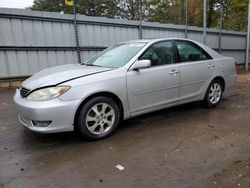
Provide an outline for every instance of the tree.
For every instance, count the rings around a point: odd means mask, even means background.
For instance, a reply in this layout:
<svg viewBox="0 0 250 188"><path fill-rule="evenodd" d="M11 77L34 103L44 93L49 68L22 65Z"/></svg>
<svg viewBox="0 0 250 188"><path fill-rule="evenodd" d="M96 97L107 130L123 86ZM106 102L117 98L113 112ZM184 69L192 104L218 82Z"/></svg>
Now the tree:
<svg viewBox="0 0 250 188"><path fill-rule="evenodd" d="M180 14L181 12L180 19L180 24L185 24L185 8L186 10L185 5L185 0L181 0L180 3Z"/></svg>
<svg viewBox="0 0 250 188"><path fill-rule="evenodd" d="M78 13L83 14L89 16L101 16L114 17L118 14L118 10L117 5L119 1L112 0L78 0L77 2L76 0L77 11ZM33 5L31 8L32 10L47 11L59 12L68 13L70 14L73 13L72 7L65 5L64 0L35 0Z"/></svg>
<svg viewBox="0 0 250 188"><path fill-rule="evenodd" d="M189 0L188 7L188 25L197 26L201 27L203 23L203 5L201 0Z"/></svg>
<svg viewBox="0 0 250 188"><path fill-rule="evenodd" d="M215 8L214 10L215 6L216 0L209 0L208 3L208 7L207 22L207 27L211 27L213 19Z"/></svg>
<svg viewBox="0 0 250 188"><path fill-rule="evenodd" d="M182 24L183 24L185 19L184 20L185 14L184 16L183 6L185 10L184 0L167 0L163 1L155 0L146 0L148 1L144 1L144 5L146 9L147 9L149 13L147 16L147 20L150 21L163 23Z"/></svg>
<svg viewBox="0 0 250 188"><path fill-rule="evenodd" d="M73 12L72 8L66 5L65 6L64 0L35 0L34 3L31 8L32 10L45 11L56 12L73 13Z"/></svg>
<svg viewBox="0 0 250 188"><path fill-rule="evenodd" d="M78 13L89 16L103 16L113 18L121 18L131 20L139 20L139 2L142 1L142 17L144 21L148 21L164 23L179 24L185 24L185 0L76 0L77 10ZM224 21L223 28L239 31L245 31L247 24L247 10L248 0L207 0L207 27L218 28L220 27L220 20L222 17ZM48 11L68 13L72 13L72 7L66 6L63 0L34 0L34 5L30 8L33 10ZM203 23L203 0L188 0L188 25L202 27Z"/></svg>
<svg viewBox="0 0 250 188"><path fill-rule="evenodd" d="M229 0L228 4L226 8L227 8L224 12L224 28L226 29L238 31L246 31L247 25L247 21L248 5L248 1L246 0Z"/></svg>
<svg viewBox="0 0 250 188"><path fill-rule="evenodd" d="M139 18L139 0L122 0L121 2L120 0L117 6L119 10L118 14L118 18L119 17L132 20L138 20Z"/></svg>

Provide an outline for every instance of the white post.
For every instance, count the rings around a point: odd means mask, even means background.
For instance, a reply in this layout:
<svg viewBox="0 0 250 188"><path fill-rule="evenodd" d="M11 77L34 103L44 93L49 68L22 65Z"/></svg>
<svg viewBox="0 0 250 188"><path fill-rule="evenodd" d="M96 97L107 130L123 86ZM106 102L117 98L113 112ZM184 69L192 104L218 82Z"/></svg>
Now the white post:
<svg viewBox="0 0 250 188"><path fill-rule="evenodd" d="M249 46L250 32L250 0L248 2L248 22L247 37L246 52L246 57L245 68L247 72L248 70L249 56Z"/></svg>
<svg viewBox="0 0 250 188"><path fill-rule="evenodd" d="M203 0L203 43L206 44L206 31L207 27L206 18L206 0Z"/></svg>

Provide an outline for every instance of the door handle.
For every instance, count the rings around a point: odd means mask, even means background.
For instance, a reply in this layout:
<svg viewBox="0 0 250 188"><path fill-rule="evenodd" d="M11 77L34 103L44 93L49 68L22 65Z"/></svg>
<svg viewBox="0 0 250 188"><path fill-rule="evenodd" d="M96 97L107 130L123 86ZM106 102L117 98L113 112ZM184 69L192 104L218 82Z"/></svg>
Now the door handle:
<svg viewBox="0 0 250 188"><path fill-rule="evenodd" d="M210 63L209 65L208 63L208 68L214 68L216 66Z"/></svg>
<svg viewBox="0 0 250 188"><path fill-rule="evenodd" d="M171 76L172 75L175 75L179 73L179 71L174 69L173 69L169 72Z"/></svg>

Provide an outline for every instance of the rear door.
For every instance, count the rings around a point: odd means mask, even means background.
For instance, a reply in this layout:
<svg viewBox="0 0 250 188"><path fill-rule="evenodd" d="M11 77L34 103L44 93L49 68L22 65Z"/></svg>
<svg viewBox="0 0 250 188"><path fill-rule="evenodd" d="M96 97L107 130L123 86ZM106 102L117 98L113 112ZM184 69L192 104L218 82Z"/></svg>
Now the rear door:
<svg viewBox="0 0 250 188"><path fill-rule="evenodd" d="M213 73L215 69L215 64L211 56L200 47L196 44L190 41L180 40L176 40L177 55L180 67L180 100L183 102L187 102L193 98L197 97L198 95L202 93L205 88L206 82L210 80Z"/></svg>

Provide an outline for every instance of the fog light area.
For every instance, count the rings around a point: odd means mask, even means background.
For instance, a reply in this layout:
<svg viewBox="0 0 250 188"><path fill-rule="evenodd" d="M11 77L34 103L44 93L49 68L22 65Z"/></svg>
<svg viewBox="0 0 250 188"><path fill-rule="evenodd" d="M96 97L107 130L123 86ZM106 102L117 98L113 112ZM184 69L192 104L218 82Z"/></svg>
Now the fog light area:
<svg viewBox="0 0 250 188"><path fill-rule="evenodd" d="M53 122L51 121L32 121L33 125L36 127L47 127Z"/></svg>

